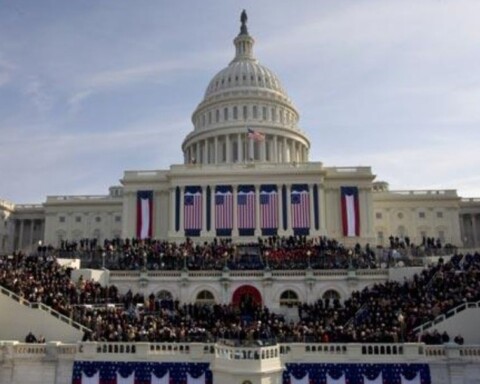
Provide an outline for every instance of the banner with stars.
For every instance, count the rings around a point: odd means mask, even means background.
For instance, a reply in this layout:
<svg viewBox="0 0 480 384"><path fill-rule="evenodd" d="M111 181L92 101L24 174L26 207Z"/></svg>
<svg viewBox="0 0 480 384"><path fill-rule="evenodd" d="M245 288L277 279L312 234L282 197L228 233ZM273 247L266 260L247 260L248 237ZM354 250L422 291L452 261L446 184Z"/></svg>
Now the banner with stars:
<svg viewBox="0 0 480 384"><path fill-rule="evenodd" d="M390 384L431 384L431 378L428 364L327 364L323 363L319 364L311 363L301 364L291 363L287 363L286 368L283 374L283 384Z"/></svg>
<svg viewBox="0 0 480 384"><path fill-rule="evenodd" d="M210 371L208 363L172 363L150 362L110 362L74 361L72 384L212 384L212 372Z"/></svg>

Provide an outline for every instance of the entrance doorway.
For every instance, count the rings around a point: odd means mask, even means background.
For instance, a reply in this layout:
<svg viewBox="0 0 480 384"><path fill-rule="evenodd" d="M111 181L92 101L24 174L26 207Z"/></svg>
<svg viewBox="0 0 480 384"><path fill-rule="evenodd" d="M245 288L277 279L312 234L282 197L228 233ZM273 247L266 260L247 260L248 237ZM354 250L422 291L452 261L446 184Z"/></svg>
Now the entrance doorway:
<svg viewBox="0 0 480 384"><path fill-rule="evenodd" d="M243 285L235 290L232 297L232 305L238 308L243 316L251 316L257 309L262 307L262 298L260 293L257 288L250 285Z"/></svg>

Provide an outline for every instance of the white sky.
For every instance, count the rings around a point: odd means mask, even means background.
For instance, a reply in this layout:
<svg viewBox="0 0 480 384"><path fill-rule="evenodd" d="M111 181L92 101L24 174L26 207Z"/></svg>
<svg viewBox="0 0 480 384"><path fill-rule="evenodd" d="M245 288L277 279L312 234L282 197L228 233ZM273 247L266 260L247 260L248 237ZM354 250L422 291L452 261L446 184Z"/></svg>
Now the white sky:
<svg viewBox="0 0 480 384"><path fill-rule="evenodd" d="M233 39L238 33L240 11L247 9L249 33L256 39L255 56L277 74L301 114L300 126L312 140L311 161L321 161L327 166L371 166L378 179L388 181L392 189L456 189L464 197L480 197L480 27L480 0L334 0L330 1L226 0L219 1L115 0L49 1L0 0L0 197L18 203L36 203L45 201L46 195L79 194L104 194L130 169L164 169L183 160L180 145L192 128L190 118L211 78L234 58Z"/></svg>

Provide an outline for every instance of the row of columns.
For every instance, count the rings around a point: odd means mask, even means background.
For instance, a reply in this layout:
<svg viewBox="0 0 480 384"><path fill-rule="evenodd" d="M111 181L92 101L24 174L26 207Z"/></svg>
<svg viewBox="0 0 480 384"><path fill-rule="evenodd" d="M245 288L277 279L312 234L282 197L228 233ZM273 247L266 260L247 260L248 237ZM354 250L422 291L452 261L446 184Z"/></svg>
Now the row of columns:
<svg viewBox="0 0 480 384"><path fill-rule="evenodd" d="M291 185L286 185L287 229L285 230L283 226L282 197L282 185L277 185L278 200L278 235L293 235L291 208ZM215 215L215 207L214 190L215 186L211 186L211 193L212 195L210 209L211 226L209 232L207 229L207 186L202 186L202 228L200 236L211 237L215 237L216 230ZM309 188L309 199L310 205L309 209L310 221L310 235L316 235L325 234L325 221L322 217L321 211L322 203L324 196L324 191L322 186L318 186L319 227L317 231L315 227L314 200L313 188L314 184L308 184ZM177 234L183 234L184 230L184 195L185 187L181 186L180 189L179 231L177 232L175 226L175 209L171 209L170 226L173 233ZM238 222L238 195L237 186L232 185L233 203L233 220L232 237L239 237ZM261 236L260 203L260 185L255 185L255 231L254 236ZM175 208L176 188L172 188L170 192L170 206Z"/></svg>
<svg viewBox="0 0 480 384"><path fill-rule="evenodd" d="M480 214L476 214L470 213L472 214L463 214L461 222L461 229L464 246L473 248L480 247L480 234L478 231L480 228Z"/></svg>
<svg viewBox="0 0 480 384"><path fill-rule="evenodd" d="M43 221L39 219L17 219L15 227L14 244L14 249L21 249L24 247L30 247L39 240L42 240L37 235L35 238L34 229L37 225L37 233L43 235L43 230L41 228ZM26 224L29 223L29 225Z"/></svg>
<svg viewBox="0 0 480 384"><path fill-rule="evenodd" d="M248 138L246 133L237 133L217 136L196 141L186 148L184 154L186 163L212 164L242 162L252 160L277 163L294 161L299 162L304 162L308 161L308 148L300 142L283 136L273 135L267 135L266 140L256 142ZM258 156L255 156L254 145L258 145Z"/></svg>

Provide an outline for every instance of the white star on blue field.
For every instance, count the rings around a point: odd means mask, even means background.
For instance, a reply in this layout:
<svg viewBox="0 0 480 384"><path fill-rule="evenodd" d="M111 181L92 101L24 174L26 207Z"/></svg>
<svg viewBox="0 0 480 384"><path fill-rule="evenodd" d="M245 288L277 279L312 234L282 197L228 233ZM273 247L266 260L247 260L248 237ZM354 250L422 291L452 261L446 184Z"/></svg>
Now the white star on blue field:
<svg viewBox="0 0 480 384"><path fill-rule="evenodd" d="M479 2L475 0L335 1L203 1L91 0L79 1L43 0L0 0L0 197L17 203L40 203L47 195L106 194L109 186L118 184L124 170L163 169L183 161L180 145L192 128L190 118L211 78L231 61L234 55L233 38L239 33L241 9L247 9L249 31L256 41L254 52L259 61L277 74L300 113L300 125L311 140L311 161L321 161L327 166L371 166L378 179L388 181L391 189L456 189L462 197L480 196L480 152L477 147L480 140L480 53Z"/></svg>

